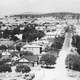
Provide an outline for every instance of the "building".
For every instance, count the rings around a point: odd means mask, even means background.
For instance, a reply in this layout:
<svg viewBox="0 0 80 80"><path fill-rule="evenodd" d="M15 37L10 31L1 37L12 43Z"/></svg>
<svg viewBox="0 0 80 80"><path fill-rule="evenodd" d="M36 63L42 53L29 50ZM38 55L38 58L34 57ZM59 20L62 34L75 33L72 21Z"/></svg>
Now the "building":
<svg viewBox="0 0 80 80"><path fill-rule="evenodd" d="M55 36L56 34L57 36L57 31L53 31L55 32L49 32L45 33L47 38L54 38Z"/></svg>
<svg viewBox="0 0 80 80"><path fill-rule="evenodd" d="M38 59L39 59L37 55L32 55L34 56L25 56L18 60L17 63L19 64L31 66L34 66L38 64Z"/></svg>
<svg viewBox="0 0 80 80"><path fill-rule="evenodd" d="M8 51L4 51L3 53L2 51L2 57L10 57L11 55Z"/></svg>
<svg viewBox="0 0 80 80"><path fill-rule="evenodd" d="M22 58L16 62L18 63L16 64L21 65L25 65L32 66L32 62L29 62L26 58Z"/></svg>
<svg viewBox="0 0 80 80"><path fill-rule="evenodd" d="M29 51L33 53L35 55L39 55L40 54L41 46L40 46L36 44L28 44L24 45L21 49L21 51Z"/></svg>
<svg viewBox="0 0 80 80"><path fill-rule="evenodd" d="M0 38L0 45L10 46L14 44L15 42L11 40L2 38Z"/></svg>

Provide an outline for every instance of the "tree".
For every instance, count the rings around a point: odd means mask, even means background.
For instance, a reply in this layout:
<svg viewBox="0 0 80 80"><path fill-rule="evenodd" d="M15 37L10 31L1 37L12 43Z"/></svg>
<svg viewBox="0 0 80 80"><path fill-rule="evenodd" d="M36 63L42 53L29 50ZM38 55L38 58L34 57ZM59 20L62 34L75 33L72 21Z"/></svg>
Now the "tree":
<svg viewBox="0 0 80 80"><path fill-rule="evenodd" d="M15 28L12 30L12 34L15 35L20 33L20 29L19 28Z"/></svg>
<svg viewBox="0 0 80 80"><path fill-rule="evenodd" d="M2 58L2 54L0 52L0 58Z"/></svg>
<svg viewBox="0 0 80 80"><path fill-rule="evenodd" d="M27 73L31 71L30 67L29 67L26 65L18 65L17 67L16 65L16 70L14 71L18 72Z"/></svg>
<svg viewBox="0 0 80 80"><path fill-rule="evenodd" d="M0 62L0 66L3 65L8 64L6 63L11 61L11 59L6 57L7 58L4 57L2 58L1 58Z"/></svg>
<svg viewBox="0 0 80 80"><path fill-rule="evenodd" d="M65 63L67 67L68 68L74 70L80 71L80 55L75 55L77 54L73 55L75 54L69 54L66 59Z"/></svg>
<svg viewBox="0 0 80 80"><path fill-rule="evenodd" d="M64 40L64 36L59 37L61 36L57 37L55 37L53 44L52 43L51 48L56 49L61 49L63 45Z"/></svg>
<svg viewBox="0 0 80 80"><path fill-rule="evenodd" d="M38 31L37 37L40 39L41 38L45 36L43 35L45 35L43 31Z"/></svg>
<svg viewBox="0 0 80 80"><path fill-rule="evenodd" d="M0 50L6 50L7 48L5 45L1 45L0 48Z"/></svg>
<svg viewBox="0 0 80 80"><path fill-rule="evenodd" d="M24 30L23 36L22 37L23 41L31 42L32 41L36 39L36 38L40 38L39 39L45 35L43 31L38 31L33 27L26 27Z"/></svg>
<svg viewBox="0 0 80 80"><path fill-rule="evenodd" d="M10 34L11 36L11 31L9 30L5 30L3 33L3 38L9 38Z"/></svg>
<svg viewBox="0 0 80 80"><path fill-rule="evenodd" d="M15 56L19 57L20 56L20 52L14 51L12 53L11 51L11 56L14 57Z"/></svg>
<svg viewBox="0 0 80 80"><path fill-rule="evenodd" d="M20 39L18 38L14 35L12 36L11 36L10 40L16 41Z"/></svg>
<svg viewBox="0 0 80 80"><path fill-rule="evenodd" d="M53 55L49 54L45 54L44 56L43 54L40 60L41 63L44 62L44 64L49 65L54 65L56 60L56 57Z"/></svg>
<svg viewBox="0 0 80 80"><path fill-rule="evenodd" d="M10 65L6 64L2 65L0 65L0 72L8 72L6 71L11 72L12 72Z"/></svg>
<svg viewBox="0 0 80 80"><path fill-rule="evenodd" d="M16 45L16 48L19 52L20 50L22 46L23 45Z"/></svg>
<svg viewBox="0 0 80 80"><path fill-rule="evenodd" d="M72 46L77 48L77 51L80 55L80 36L76 35L72 37Z"/></svg>
<svg viewBox="0 0 80 80"><path fill-rule="evenodd" d="M2 38L2 33L0 31L0 38Z"/></svg>

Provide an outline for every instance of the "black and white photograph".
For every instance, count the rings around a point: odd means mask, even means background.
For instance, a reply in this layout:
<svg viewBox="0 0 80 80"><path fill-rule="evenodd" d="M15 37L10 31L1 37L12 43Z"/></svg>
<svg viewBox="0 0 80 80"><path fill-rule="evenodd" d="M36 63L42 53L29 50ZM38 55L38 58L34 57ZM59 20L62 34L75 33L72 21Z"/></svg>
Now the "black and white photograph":
<svg viewBox="0 0 80 80"><path fill-rule="evenodd" d="M80 80L80 0L0 0L0 80Z"/></svg>

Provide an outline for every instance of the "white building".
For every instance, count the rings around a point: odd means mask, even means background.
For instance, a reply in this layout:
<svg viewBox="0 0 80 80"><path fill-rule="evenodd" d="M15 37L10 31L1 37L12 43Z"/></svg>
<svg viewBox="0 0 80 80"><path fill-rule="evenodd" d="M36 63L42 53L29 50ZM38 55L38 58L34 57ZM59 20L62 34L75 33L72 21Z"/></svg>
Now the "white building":
<svg viewBox="0 0 80 80"><path fill-rule="evenodd" d="M56 34L57 36L57 31L53 32L49 32L45 33L47 38L54 38L55 36Z"/></svg>
<svg viewBox="0 0 80 80"><path fill-rule="evenodd" d="M2 51L2 56L10 56L11 54L7 51L3 52Z"/></svg>
<svg viewBox="0 0 80 80"><path fill-rule="evenodd" d="M41 54L40 53L41 46L34 44L29 45L31 44L29 44L24 45L21 49L21 51L31 51L33 54L37 55Z"/></svg>

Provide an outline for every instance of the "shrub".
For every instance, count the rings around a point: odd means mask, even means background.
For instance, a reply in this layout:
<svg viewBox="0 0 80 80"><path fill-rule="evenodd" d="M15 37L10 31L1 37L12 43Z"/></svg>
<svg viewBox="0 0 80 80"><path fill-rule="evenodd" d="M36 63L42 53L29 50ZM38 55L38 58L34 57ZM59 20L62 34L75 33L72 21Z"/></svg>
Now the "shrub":
<svg viewBox="0 0 80 80"><path fill-rule="evenodd" d="M11 72L12 72L11 67L10 65L6 64L2 65L0 65L0 72L8 72L6 71Z"/></svg>
<svg viewBox="0 0 80 80"><path fill-rule="evenodd" d="M18 65L17 67L16 65L16 70L14 71L18 72L27 73L31 71L30 67L29 67L26 65Z"/></svg>
<svg viewBox="0 0 80 80"><path fill-rule="evenodd" d="M43 54L40 60L41 63L44 62L44 64L49 65L54 65L56 60L56 57L53 55L49 54L45 54L44 56Z"/></svg>
<svg viewBox="0 0 80 80"><path fill-rule="evenodd" d="M74 54L76 55L72 54L69 54L66 59L66 62L65 63L68 68L74 70L80 71L80 55Z"/></svg>

